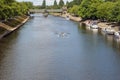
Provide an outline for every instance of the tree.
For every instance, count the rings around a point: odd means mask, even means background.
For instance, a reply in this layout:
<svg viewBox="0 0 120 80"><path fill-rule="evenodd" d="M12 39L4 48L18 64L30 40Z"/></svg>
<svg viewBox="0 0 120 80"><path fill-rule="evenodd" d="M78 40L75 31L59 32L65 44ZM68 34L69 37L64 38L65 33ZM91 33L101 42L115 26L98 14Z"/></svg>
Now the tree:
<svg viewBox="0 0 120 80"><path fill-rule="evenodd" d="M117 1L117 3L116 1L112 10L112 18L115 22L116 21L120 23L120 1Z"/></svg>
<svg viewBox="0 0 120 80"><path fill-rule="evenodd" d="M81 5L79 4L83 1L81 0L73 0L73 4L76 5Z"/></svg>
<svg viewBox="0 0 120 80"><path fill-rule="evenodd" d="M33 3L31 2L24 2L26 6L30 9L34 8L33 7Z"/></svg>
<svg viewBox="0 0 120 80"><path fill-rule="evenodd" d="M66 4L67 5L70 3L67 1Z"/></svg>
<svg viewBox="0 0 120 80"><path fill-rule="evenodd" d="M88 0L90 1L86 0L83 0L80 5L79 8L79 12L78 10L79 16L80 16L85 19L91 18L95 18L93 19L97 18L96 14L97 10L97 6L101 4L103 1L104 0Z"/></svg>
<svg viewBox="0 0 120 80"><path fill-rule="evenodd" d="M73 0L73 1L66 3L68 8L73 7L75 5L80 5L82 1L85 1L83 0ZM88 1L89 1L90 0L88 0Z"/></svg>
<svg viewBox="0 0 120 80"><path fill-rule="evenodd" d="M97 7L97 17L101 19L104 19L108 21L112 21L113 19L113 13L112 15L113 11L114 3L112 2L105 2L103 3Z"/></svg>
<svg viewBox="0 0 120 80"><path fill-rule="evenodd" d="M58 1L54 0L54 3L53 8L56 9L58 8L57 2Z"/></svg>
<svg viewBox="0 0 120 80"><path fill-rule="evenodd" d="M87 13L90 5L91 5L91 1L89 0L90 1L86 0L83 0L81 3L80 7L79 5L79 12L78 10L79 16L81 16L83 18L88 18L88 15L90 14Z"/></svg>
<svg viewBox="0 0 120 80"><path fill-rule="evenodd" d="M98 5L102 4L103 1L101 0L91 0L90 2L90 6L89 4L87 11L88 9L87 13L87 17L93 19L97 19L97 9Z"/></svg>
<svg viewBox="0 0 120 80"><path fill-rule="evenodd" d="M61 9L64 5L64 2L65 1L61 0L59 2L59 6Z"/></svg>
<svg viewBox="0 0 120 80"><path fill-rule="evenodd" d="M46 0L43 0L43 2L41 8L45 9L46 7Z"/></svg>
<svg viewBox="0 0 120 80"><path fill-rule="evenodd" d="M81 4L77 6L78 5L74 5L77 0L74 0L72 1L68 4L69 8L69 12L76 15L76 14L83 18L84 19L99 19L103 20L112 21L119 22L120 24L120 0L78 0L83 2L79 3Z"/></svg>
<svg viewBox="0 0 120 80"><path fill-rule="evenodd" d="M68 9L69 8L73 7L74 4L72 0L71 2L68 2L67 4Z"/></svg>
<svg viewBox="0 0 120 80"><path fill-rule="evenodd" d="M73 7L69 9L69 12L75 15L75 16L79 16L78 15L79 6L78 5L74 5Z"/></svg>
<svg viewBox="0 0 120 80"><path fill-rule="evenodd" d="M27 14L28 10L31 8L32 4L31 2L18 2L14 0L0 0L0 20L4 20L9 18L13 18L13 17L25 14Z"/></svg>
<svg viewBox="0 0 120 80"><path fill-rule="evenodd" d="M6 4L10 4L16 1L14 0L4 0L5 5Z"/></svg>

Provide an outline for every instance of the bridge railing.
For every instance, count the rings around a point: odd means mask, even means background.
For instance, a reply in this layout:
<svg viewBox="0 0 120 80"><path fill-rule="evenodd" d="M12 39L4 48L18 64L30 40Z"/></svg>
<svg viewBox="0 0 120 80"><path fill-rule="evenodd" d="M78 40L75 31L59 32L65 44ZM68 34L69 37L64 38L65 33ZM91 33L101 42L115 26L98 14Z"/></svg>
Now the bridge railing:
<svg viewBox="0 0 120 80"><path fill-rule="evenodd" d="M45 9L30 9L29 11L35 13L41 13L45 12ZM48 12L56 12L60 13L64 10L60 9L46 9Z"/></svg>

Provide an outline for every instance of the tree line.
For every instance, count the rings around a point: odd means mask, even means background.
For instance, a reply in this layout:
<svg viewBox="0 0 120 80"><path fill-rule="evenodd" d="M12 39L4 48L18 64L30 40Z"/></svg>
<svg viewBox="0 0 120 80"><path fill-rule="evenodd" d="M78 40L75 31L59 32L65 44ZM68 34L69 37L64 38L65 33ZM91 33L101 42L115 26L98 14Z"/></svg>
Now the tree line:
<svg viewBox="0 0 120 80"><path fill-rule="evenodd" d="M4 19L14 18L15 16L24 15L22 14L27 14L29 9L33 6L33 3L29 2L18 2L15 0L0 0L0 20L6 20Z"/></svg>
<svg viewBox="0 0 120 80"><path fill-rule="evenodd" d="M120 0L74 0L70 2L67 4L68 9L69 8L68 12L69 10L69 13L73 14L73 15L82 17L84 19L98 19L107 21L111 21L120 22Z"/></svg>
<svg viewBox="0 0 120 80"><path fill-rule="evenodd" d="M58 4L56 0L54 0L54 1L53 5L49 6L46 5L46 0L43 0L42 5L39 7L42 9L57 9L62 8L65 4L63 0L60 0Z"/></svg>

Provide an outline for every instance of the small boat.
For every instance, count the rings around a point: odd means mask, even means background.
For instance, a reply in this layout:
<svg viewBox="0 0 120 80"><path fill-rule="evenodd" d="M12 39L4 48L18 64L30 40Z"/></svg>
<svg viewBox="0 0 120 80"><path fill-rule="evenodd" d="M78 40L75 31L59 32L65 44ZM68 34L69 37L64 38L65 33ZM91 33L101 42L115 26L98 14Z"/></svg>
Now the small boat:
<svg viewBox="0 0 120 80"><path fill-rule="evenodd" d="M90 23L90 28L93 29L98 29L98 27L97 22L94 21Z"/></svg>
<svg viewBox="0 0 120 80"><path fill-rule="evenodd" d="M44 13L43 15L44 17L48 17L48 13Z"/></svg>
<svg viewBox="0 0 120 80"><path fill-rule="evenodd" d="M110 27L107 28L106 27L104 32L109 35L114 35L114 33L115 31Z"/></svg>
<svg viewBox="0 0 120 80"><path fill-rule="evenodd" d="M45 8L43 15L44 17L48 17L49 13Z"/></svg>
<svg viewBox="0 0 120 80"><path fill-rule="evenodd" d="M94 29L98 29L98 25L94 24L93 24L89 26L91 27L89 28Z"/></svg>
<svg viewBox="0 0 120 80"><path fill-rule="evenodd" d="M69 16L66 16L66 20L70 20Z"/></svg>
<svg viewBox="0 0 120 80"><path fill-rule="evenodd" d="M120 31L114 33L115 38L116 38L120 39Z"/></svg>

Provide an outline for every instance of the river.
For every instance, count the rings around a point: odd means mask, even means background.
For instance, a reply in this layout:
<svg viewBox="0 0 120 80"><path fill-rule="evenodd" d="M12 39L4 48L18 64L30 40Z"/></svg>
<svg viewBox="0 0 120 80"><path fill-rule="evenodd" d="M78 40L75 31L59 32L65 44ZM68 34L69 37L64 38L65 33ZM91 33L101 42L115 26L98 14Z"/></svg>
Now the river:
<svg viewBox="0 0 120 80"><path fill-rule="evenodd" d="M120 80L120 47L119 43L117 43L105 36L99 33L95 33L91 31L87 30L84 29L79 26L78 27L78 23L71 21L63 19L65 18L55 17L50 15L46 18L41 14L36 14L36 16L32 19L31 19L24 25L18 30L14 32L10 35L4 38L0 41L0 80Z"/></svg>

